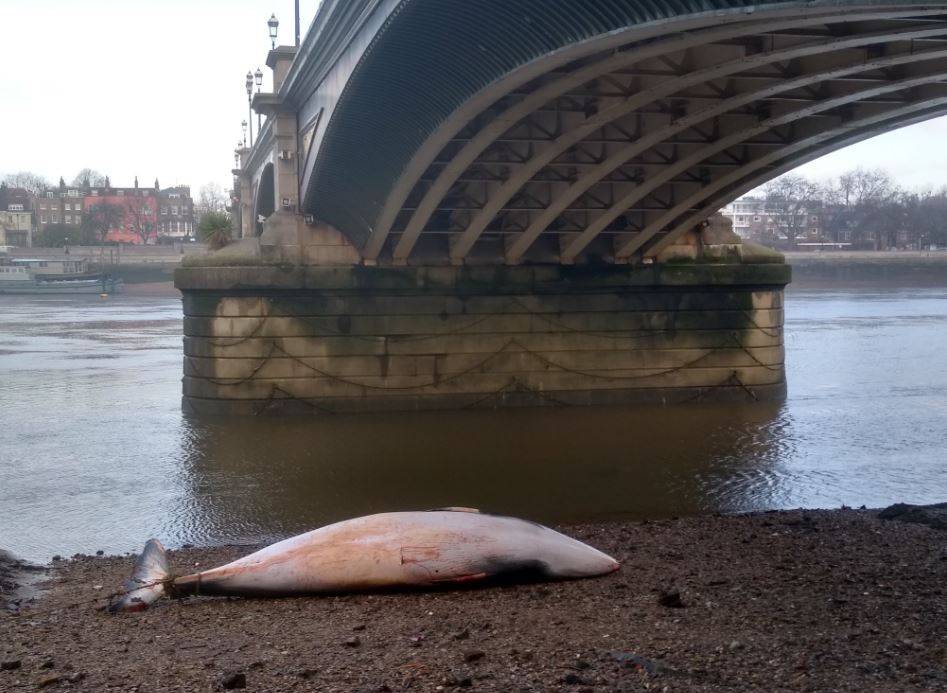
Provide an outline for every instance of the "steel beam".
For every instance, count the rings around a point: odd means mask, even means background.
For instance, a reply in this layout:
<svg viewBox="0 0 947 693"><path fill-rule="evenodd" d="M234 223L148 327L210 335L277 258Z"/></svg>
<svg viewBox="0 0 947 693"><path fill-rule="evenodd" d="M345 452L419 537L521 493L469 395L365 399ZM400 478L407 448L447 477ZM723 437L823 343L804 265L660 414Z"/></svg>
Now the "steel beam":
<svg viewBox="0 0 947 693"><path fill-rule="evenodd" d="M517 263L529 246L567 206L598 182L601 178L652 146L655 140L660 142L695 123L713 117L724 110L754 101L756 96L774 91L795 89L804 84L831 79L831 74L843 74L914 62L915 56L908 54L857 63L825 73L804 76L797 79L776 83L758 91L740 95L708 109L682 119L667 129L644 138L616 154L584 176L560 196L552 206L531 223L523 237L509 250L507 262ZM707 149L687 157L648 181L619 202L605 215L596 221L578 238L571 242L563 254L563 262L571 262L603 228L620 216L622 204L633 204L670 179L697 165L705 158L769 130L776 125L788 123L799 117L813 115L827 108L823 105L832 101L827 100L763 122L757 127L722 138ZM923 60L947 58L947 50L930 51ZM874 93L873 89L854 93L854 95ZM890 83L878 88L888 89ZM842 97L842 103L847 102L847 97Z"/></svg>
<svg viewBox="0 0 947 693"><path fill-rule="evenodd" d="M494 102L516 87L515 80L526 83L525 79L511 77L501 85L491 85L491 93L482 92L441 126L424 147L415 156L389 194L365 251L367 257L377 257L394 220L411 190L436 157L439 150L474 118L474 103ZM870 19L885 20L938 15L944 12L920 5L913 8L896 9L880 6L876 9L843 16L837 14L838 8L823 8L767 13L766 21L770 31L779 24L780 18L798 15L799 19L783 22L786 28ZM693 34L679 34L674 47L667 45L665 51L682 50L691 40L695 46L711 41L727 32L731 35L761 33L759 22L708 30L700 38ZM479 151L467 155L470 163L492 142L491 137L498 137L507 128L522 118L508 111L493 122L495 132L491 135L482 131L474 138L480 145ZM421 229L427 223L411 222L411 235L403 235L396 254L405 259ZM596 68L589 66L580 78L570 72L570 77L557 81L559 91L567 91L571 84L559 84L570 79L588 79ZM563 64L564 55L549 57L544 71L556 69ZM540 88L542 95L535 98L541 102L555 97L557 90L550 86ZM633 64L637 59L634 50L605 59L616 61L621 57ZM621 46L622 37L610 36L602 39L602 45ZM443 196L452 185L451 180L430 193L432 197ZM534 77L543 69L540 60L528 68ZM635 39L639 40L645 35L629 33L623 40L626 44ZM440 201L436 199L429 203L424 201L423 207L432 211ZM686 24L673 23L665 27L665 31L684 28ZM466 167L458 160L454 175L459 176ZM713 20L715 24L735 18L717 16ZM591 47L588 43L582 48L591 56ZM689 27L696 29L702 22L694 21ZM523 107L522 111L527 114L531 107Z"/></svg>
<svg viewBox="0 0 947 693"><path fill-rule="evenodd" d="M782 50L758 53L743 59L729 62L689 73L685 76L641 92L617 105L599 112L586 119L581 125L563 134L555 143L543 148L526 164L516 169L513 175L496 190L488 203L450 249L453 262L461 262L489 222L520 188L547 163L606 124L657 100L674 94L686 87L740 72L747 68L828 52L926 35L944 34L944 27L931 28L926 25L922 28L910 27L878 34L860 35L843 39L822 40Z"/></svg>
<svg viewBox="0 0 947 693"><path fill-rule="evenodd" d="M931 100L925 99L917 103L880 114L872 115L857 121L842 121L837 127L799 140L782 149L767 154L749 163L745 166L713 182L681 201L657 219L648 223L636 237L616 250L616 260L626 260L661 231L691 209L703 209L702 202L714 194L736 183L762 168L771 165L792 154L813 147L846 131L886 121L904 114L910 115L919 110L947 104L947 96ZM648 250L655 255L676 239L687 228L685 223L678 224L656 245ZM947 72L929 77L929 81L947 79ZM896 83L892 88L905 88ZM909 82L921 83L918 78Z"/></svg>
<svg viewBox="0 0 947 693"><path fill-rule="evenodd" d="M728 203L765 183L809 162L838 150L875 137L880 134L947 115L947 104L933 105L929 102L921 102L912 109L903 109L905 113L883 122L873 123L860 129L846 137L839 137L827 143L821 143L798 154L787 156L778 163L768 167L761 173L753 174L706 201L701 210L688 219L694 224L683 222L669 233L651 240L653 244L644 251L645 256L654 257L683 234L711 216ZM914 115L920 110L920 115Z"/></svg>

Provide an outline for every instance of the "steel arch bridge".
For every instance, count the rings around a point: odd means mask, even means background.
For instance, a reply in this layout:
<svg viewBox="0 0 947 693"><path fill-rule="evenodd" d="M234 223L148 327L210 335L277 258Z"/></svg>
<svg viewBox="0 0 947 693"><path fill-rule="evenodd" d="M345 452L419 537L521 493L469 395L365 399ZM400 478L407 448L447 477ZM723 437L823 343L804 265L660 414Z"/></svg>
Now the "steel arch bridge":
<svg viewBox="0 0 947 693"><path fill-rule="evenodd" d="M947 114L947 2L673 0L326 0L299 50L277 48L269 58L276 75L277 93L258 95L254 106L269 117L254 150L245 153L242 169L248 210L261 225L244 223L245 236L264 229L271 213L284 209L338 228L366 264L436 264L633 263L652 258L737 196L805 162L884 132Z"/></svg>

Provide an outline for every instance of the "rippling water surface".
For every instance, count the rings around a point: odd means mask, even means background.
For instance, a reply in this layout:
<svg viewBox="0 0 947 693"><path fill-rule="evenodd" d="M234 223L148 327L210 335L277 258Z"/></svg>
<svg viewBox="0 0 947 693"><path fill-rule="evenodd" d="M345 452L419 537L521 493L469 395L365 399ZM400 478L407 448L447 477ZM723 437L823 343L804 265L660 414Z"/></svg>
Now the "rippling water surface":
<svg viewBox="0 0 947 693"><path fill-rule="evenodd" d="M179 300L130 297L0 297L0 546L30 559L46 561L54 553L136 551L148 536L159 536L171 544L257 541L299 531L341 518L386 509L470 505L552 522L610 517L654 517L713 511L947 501L947 289L789 291L787 303L788 400L781 405L691 406L677 408L559 409L314 418L221 420L185 417L180 411L181 309Z"/></svg>

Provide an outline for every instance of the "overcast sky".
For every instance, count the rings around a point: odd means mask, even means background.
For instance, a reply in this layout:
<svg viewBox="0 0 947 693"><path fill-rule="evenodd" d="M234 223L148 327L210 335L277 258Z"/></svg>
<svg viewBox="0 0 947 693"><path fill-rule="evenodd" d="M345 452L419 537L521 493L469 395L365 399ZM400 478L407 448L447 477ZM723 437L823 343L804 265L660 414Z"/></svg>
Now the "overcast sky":
<svg viewBox="0 0 947 693"><path fill-rule="evenodd" d="M281 43L293 41L293 0L0 0L0 174L30 169L56 182L61 174L68 181L85 166L108 174L115 185L131 185L134 175L149 186L157 176L163 186L189 183L195 190L210 180L230 188L233 150L241 134L240 121L248 116L244 79L248 69L264 68L268 43L266 21L274 11L280 21ZM947 119L940 119L882 136L829 156L801 170L816 178L833 176L857 166L886 168L907 188L947 185ZM304 36L320 0L301 0Z"/></svg>
<svg viewBox="0 0 947 693"><path fill-rule="evenodd" d="M135 175L150 186L157 176L163 186L189 183L195 190L210 180L231 188L234 149L241 135L240 121L247 118L246 71L262 68L269 86L269 71L264 62L270 46L266 21L274 12L280 21L280 43L293 43L293 0L0 0L0 174L30 169L56 182L61 174L69 181L84 166L109 174L114 185L131 185ZM304 35L314 16L320 0L301 0Z"/></svg>

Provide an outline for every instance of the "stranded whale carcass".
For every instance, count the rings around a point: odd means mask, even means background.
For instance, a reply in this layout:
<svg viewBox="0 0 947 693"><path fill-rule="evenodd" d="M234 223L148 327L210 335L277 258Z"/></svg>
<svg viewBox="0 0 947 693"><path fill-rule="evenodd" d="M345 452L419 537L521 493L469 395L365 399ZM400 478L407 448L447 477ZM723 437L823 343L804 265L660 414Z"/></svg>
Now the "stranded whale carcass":
<svg viewBox="0 0 947 693"><path fill-rule="evenodd" d="M514 518L496 516L465 509L448 509L424 512L398 512L373 515L336 523L277 543L221 567L186 576L173 577L164 547L156 539L149 540L138 560L131 579L125 583L126 593L111 605L111 611L139 611L164 595L279 596L390 589L401 587L426 587L507 577L522 579L571 579L597 576L614 572L620 566L613 558L583 543L538 524Z"/></svg>

